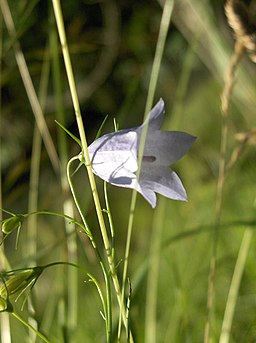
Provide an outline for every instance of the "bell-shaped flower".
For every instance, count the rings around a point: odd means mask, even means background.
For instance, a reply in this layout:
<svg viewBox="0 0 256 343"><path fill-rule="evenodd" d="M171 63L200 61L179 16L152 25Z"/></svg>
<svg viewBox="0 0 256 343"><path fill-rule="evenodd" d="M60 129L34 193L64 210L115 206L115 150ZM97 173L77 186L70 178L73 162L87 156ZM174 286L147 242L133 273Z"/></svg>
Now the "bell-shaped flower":
<svg viewBox="0 0 256 343"><path fill-rule="evenodd" d="M169 165L180 159L185 154L195 141L195 137L187 133L176 131L161 131L160 128L164 118L164 102L161 98L148 115L145 122L141 126L130 129L126 129L104 135L92 143L88 148L93 171L97 176L113 185L122 187L135 189L150 203L153 208L156 206L156 196L155 192L176 200L187 200L186 192L179 178L175 172L169 168ZM148 128L139 178L138 180L136 173L138 169L138 155L141 137L143 128L148 120Z"/></svg>

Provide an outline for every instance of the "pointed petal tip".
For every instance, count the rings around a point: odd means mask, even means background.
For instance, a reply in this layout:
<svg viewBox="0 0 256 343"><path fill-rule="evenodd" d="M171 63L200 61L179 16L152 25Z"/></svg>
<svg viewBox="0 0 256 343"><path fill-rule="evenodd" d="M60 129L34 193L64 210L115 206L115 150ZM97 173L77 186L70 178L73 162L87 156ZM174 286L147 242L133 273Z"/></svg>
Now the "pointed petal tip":
<svg viewBox="0 0 256 343"><path fill-rule="evenodd" d="M158 102L156 103L155 107L159 108L158 107L162 110L164 109L165 104L163 98L160 98Z"/></svg>
<svg viewBox="0 0 256 343"><path fill-rule="evenodd" d="M161 96L158 102L160 104L164 106L164 101L162 97Z"/></svg>

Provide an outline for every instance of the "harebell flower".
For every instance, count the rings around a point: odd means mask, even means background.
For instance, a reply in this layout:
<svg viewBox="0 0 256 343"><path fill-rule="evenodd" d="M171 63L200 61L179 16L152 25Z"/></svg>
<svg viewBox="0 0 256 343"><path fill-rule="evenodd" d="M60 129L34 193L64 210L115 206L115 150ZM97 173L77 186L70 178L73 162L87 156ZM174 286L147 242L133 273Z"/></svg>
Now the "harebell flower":
<svg viewBox="0 0 256 343"><path fill-rule="evenodd" d="M160 130L164 117L164 102L161 98L150 112L146 120L141 126L129 129L122 130L104 135L93 142L88 148L90 158L92 166L93 172L102 179L113 185L128 188L134 189L140 193L149 202L153 208L156 206L156 192L168 198L178 200L187 200L186 192L181 181L177 175L169 166L181 158L187 152L197 138L187 133L176 131L164 131ZM143 128L148 120L148 130L143 154L140 174L138 179L136 175L138 168L138 156L140 141Z"/></svg>

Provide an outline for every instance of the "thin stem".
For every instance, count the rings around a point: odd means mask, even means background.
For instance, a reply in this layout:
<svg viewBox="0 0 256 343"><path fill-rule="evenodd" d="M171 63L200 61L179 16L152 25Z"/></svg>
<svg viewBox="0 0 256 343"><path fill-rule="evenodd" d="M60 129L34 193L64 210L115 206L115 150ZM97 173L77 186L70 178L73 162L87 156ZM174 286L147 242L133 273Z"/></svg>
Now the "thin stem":
<svg viewBox="0 0 256 343"><path fill-rule="evenodd" d="M237 259L232 278L228 296L223 320L222 325L220 338L218 343L227 343L229 342L232 323L234 315L235 307L238 295L239 288L241 283L242 276L244 271L246 260L248 255L249 249L253 235L253 231L249 228L247 228L244 233Z"/></svg>
<svg viewBox="0 0 256 343"><path fill-rule="evenodd" d="M67 166L67 177L70 189L76 206L78 210L80 216L82 220L84 227L86 233L92 242L92 244L94 248L96 247L96 243L94 242L92 234L90 228L82 211L74 189L72 180L71 175L71 164L75 161L79 160L79 158L80 157L76 156L72 158L71 158L68 163Z"/></svg>
<svg viewBox="0 0 256 343"><path fill-rule="evenodd" d="M94 176L92 171L85 132L82 118L77 94L75 83L69 51L67 43L63 19L62 13L59 0L52 0L59 36L61 44L64 61L73 103L77 123L80 137L82 145L82 151L86 166L94 202L98 219L102 237L111 275L113 282L119 306L122 316L125 327L127 326L125 311L125 306L124 306L119 283L115 268L114 260L112 259L111 248L105 224L97 190Z"/></svg>
<svg viewBox="0 0 256 343"><path fill-rule="evenodd" d="M106 266L105 265L102 259L91 231L89 226L83 214L78 200L76 196L71 178L71 175L70 170L72 162L78 159L78 157L74 157L68 162L67 169L67 177L69 184L70 189L75 203L81 217L84 225L85 231L89 238L94 249L100 265L104 276L106 287L106 316L107 314L106 322L107 336L109 340L112 332L112 315L111 294L111 290L109 277Z"/></svg>
<svg viewBox="0 0 256 343"><path fill-rule="evenodd" d="M42 138L40 132L36 123L35 122L34 127L32 150L31 162L30 169L29 192L28 205L28 211L32 212L37 210L38 204L39 179L40 169L41 154ZM37 217L29 217L27 225L27 245L25 251L23 251L23 256L31 256L31 263L36 263L35 258L37 251ZM44 62L42 68L40 80L39 91L39 101L43 109L45 102L46 96L49 77L49 65L48 50L50 46L46 45L44 56ZM28 323L35 327L39 326L34 315L35 311L32 297L28 299L28 310L29 312ZM35 342L35 334L29 331L31 342Z"/></svg>
<svg viewBox="0 0 256 343"><path fill-rule="evenodd" d="M32 326L21 318L17 313L13 312L11 314L24 325L28 327L30 329L39 337L40 337L44 342L49 343L51 342L42 334Z"/></svg>
<svg viewBox="0 0 256 343"><path fill-rule="evenodd" d="M104 194L106 206L106 211L108 218L111 235L111 241L112 257L114 261L115 259L115 233L113 220L111 211L108 196L107 188L107 184L108 183L104 182Z"/></svg>
<svg viewBox="0 0 256 343"><path fill-rule="evenodd" d="M225 179L226 161L228 131L228 121L227 123L229 107L234 85L234 74L239 61L244 51L244 46L240 41L236 41L234 52L230 60L226 76L225 83L221 98L222 127L221 130L221 141L220 154L219 171L217 184L216 205L215 225L213 232L213 242L208 281L207 302L207 321L205 326L204 339L204 343L209 343L211 332L211 325L213 312L214 292L215 281L216 265L217 254L218 236L219 238L218 231L220 226L224 184Z"/></svg>
<svg viewBox="0 0 256 343"><path fill-rule="evenodd" d="M152 106L161 64L163 53L168 31L172 13L174 2L173 0L166 0L165 3L161 20L160 29L156 49L155 55L152 68L150 81L149 88L144 118ZM137 192L133 189L128 222L126 244L124 262L122 281L122 301L123 303L128 269L128 265L132 233L133 228L135 207L136 207ZM137 178L139 179L143 154L144 146L145 146L148 124L146 124L143 129L142 132L139 149L138 165ZM119 321L119 336L121 328L120 321Z"/></svg>
<svg viewBox="0 0 256 343"><path fill-rule="evenodd" d="M97 280L89 273L87 273L87 274L92 282L94 283L97 289L103 306L104 314L104 319L106 324L107 342L108 343L112 342L111 341L112 333L112 315L111 306L109 309L109 300L108 302L109 296L111 297L111 294L107 294L107 300L106 302L100 286ZM107 284L110 285L109 281ZM106 290L109 291L110 291L110 289Z"/></svg>
<svg viewBox="0 0 256 343"><path fill-rule="evenodd" d="M58 44L58 37L53 14L51 10L50 15L51 30L50 31L50 45L52 53L53 75L54 92L56 101L56 108L57 120L65 126L66 121L65 118L65 112L63 104L63 91L61 82L60 67ZM78 277L76 269L67 269L67 275L63 274L63 281L66 280L67 302L67 312L66 319L67 323L68 337L71 337L77 325L78 301ZM73 217L74 215L73 201L69 191L69 187L66 175L66 166L68 159L67 134L62 130L58 130L58 148L60 159L60 171L61 185L63 200L63 212L68 214ZM66 241L68 261L75 263L77 263L77 246L76 235L72 235L75 231L75 224L70 222L65 218L64 222L67 239Z"/></svg>
<svg viewBox="0 0 256 343"><path fill-rule="evenodd" d="M149 256L150 256L150 263L148 271L147 287L145 317L145 343L153 343L157 342L157 338L156 319L158 292L159 272L160 261L161 245L162 233L164 224L165 204L165 200L161 198L161 200L155 213L154 213L152 229L151 244Z"/></svg>

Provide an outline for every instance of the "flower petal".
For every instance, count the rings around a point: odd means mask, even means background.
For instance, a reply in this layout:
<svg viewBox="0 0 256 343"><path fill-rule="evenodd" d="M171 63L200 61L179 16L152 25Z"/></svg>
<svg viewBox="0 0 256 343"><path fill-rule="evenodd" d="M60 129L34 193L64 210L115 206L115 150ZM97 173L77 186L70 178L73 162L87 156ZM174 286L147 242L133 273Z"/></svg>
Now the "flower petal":
<svg viewBox="0 0 256 343"><path fill-rule="evenodd" d="M142 188L139 190L140 189L136 190L145 198L145 200L149 202L153 209L154 208L156 207L156 201L157 201L155 192L150 189L146 188Z"/></svg>
<svg viewBox="0 0 256 343"><path fill-rule="evenodd" d="M181 200L185 201L187 198L186 192L179 178L176 173L167 167L161 166L153 166L150 168L144 168L142 163L142 169L140 178L139 183L143 192L147 192L149 190L159 193L166 197L176 200Z"/></svg>
<svg viewBox="0 0 256 343"><path fill-rule="evenodd" d="M138 184L135 173L134 175L130 175L130 178L126 177L119 177L110 180L109 182L113 185L121 187L134 189L142 195L145 199L145 200L149 202L154 209L156 206L156 195L154 191L148 188L141 187L140 184Z"/></svg>
<svg viewBox="0 0 256 343"><path fill-rule="evenodd" d="M148 127L149 131L159 130L162 124L164 117L164 102L162 98L160 98L160 99L154 107L149 113L145 121L139 128L142 129L146 124L149 121Z"/></svg>
<svg viewBox="0 0 256 343"><path fill-rule="evenodd" d="M166 166L171 164L178 160L187 152L194 142L196 138L189 134L183 132L175 131L160 131L158 130L148 134L144 150L144 156L155 156L154 164Z"/></svg>
<svg viewBox="0 0 256 343"><path fill-rule="evenodd" d="M133 174L138 168L137 161L137 136L136 132L128 130L121 130L121 131L105 135L101 137L92 143L88 148L89 153L92 166L94 173L103 179L111 183L113 179L122 177L127 178L131 178Z"/></svg>

